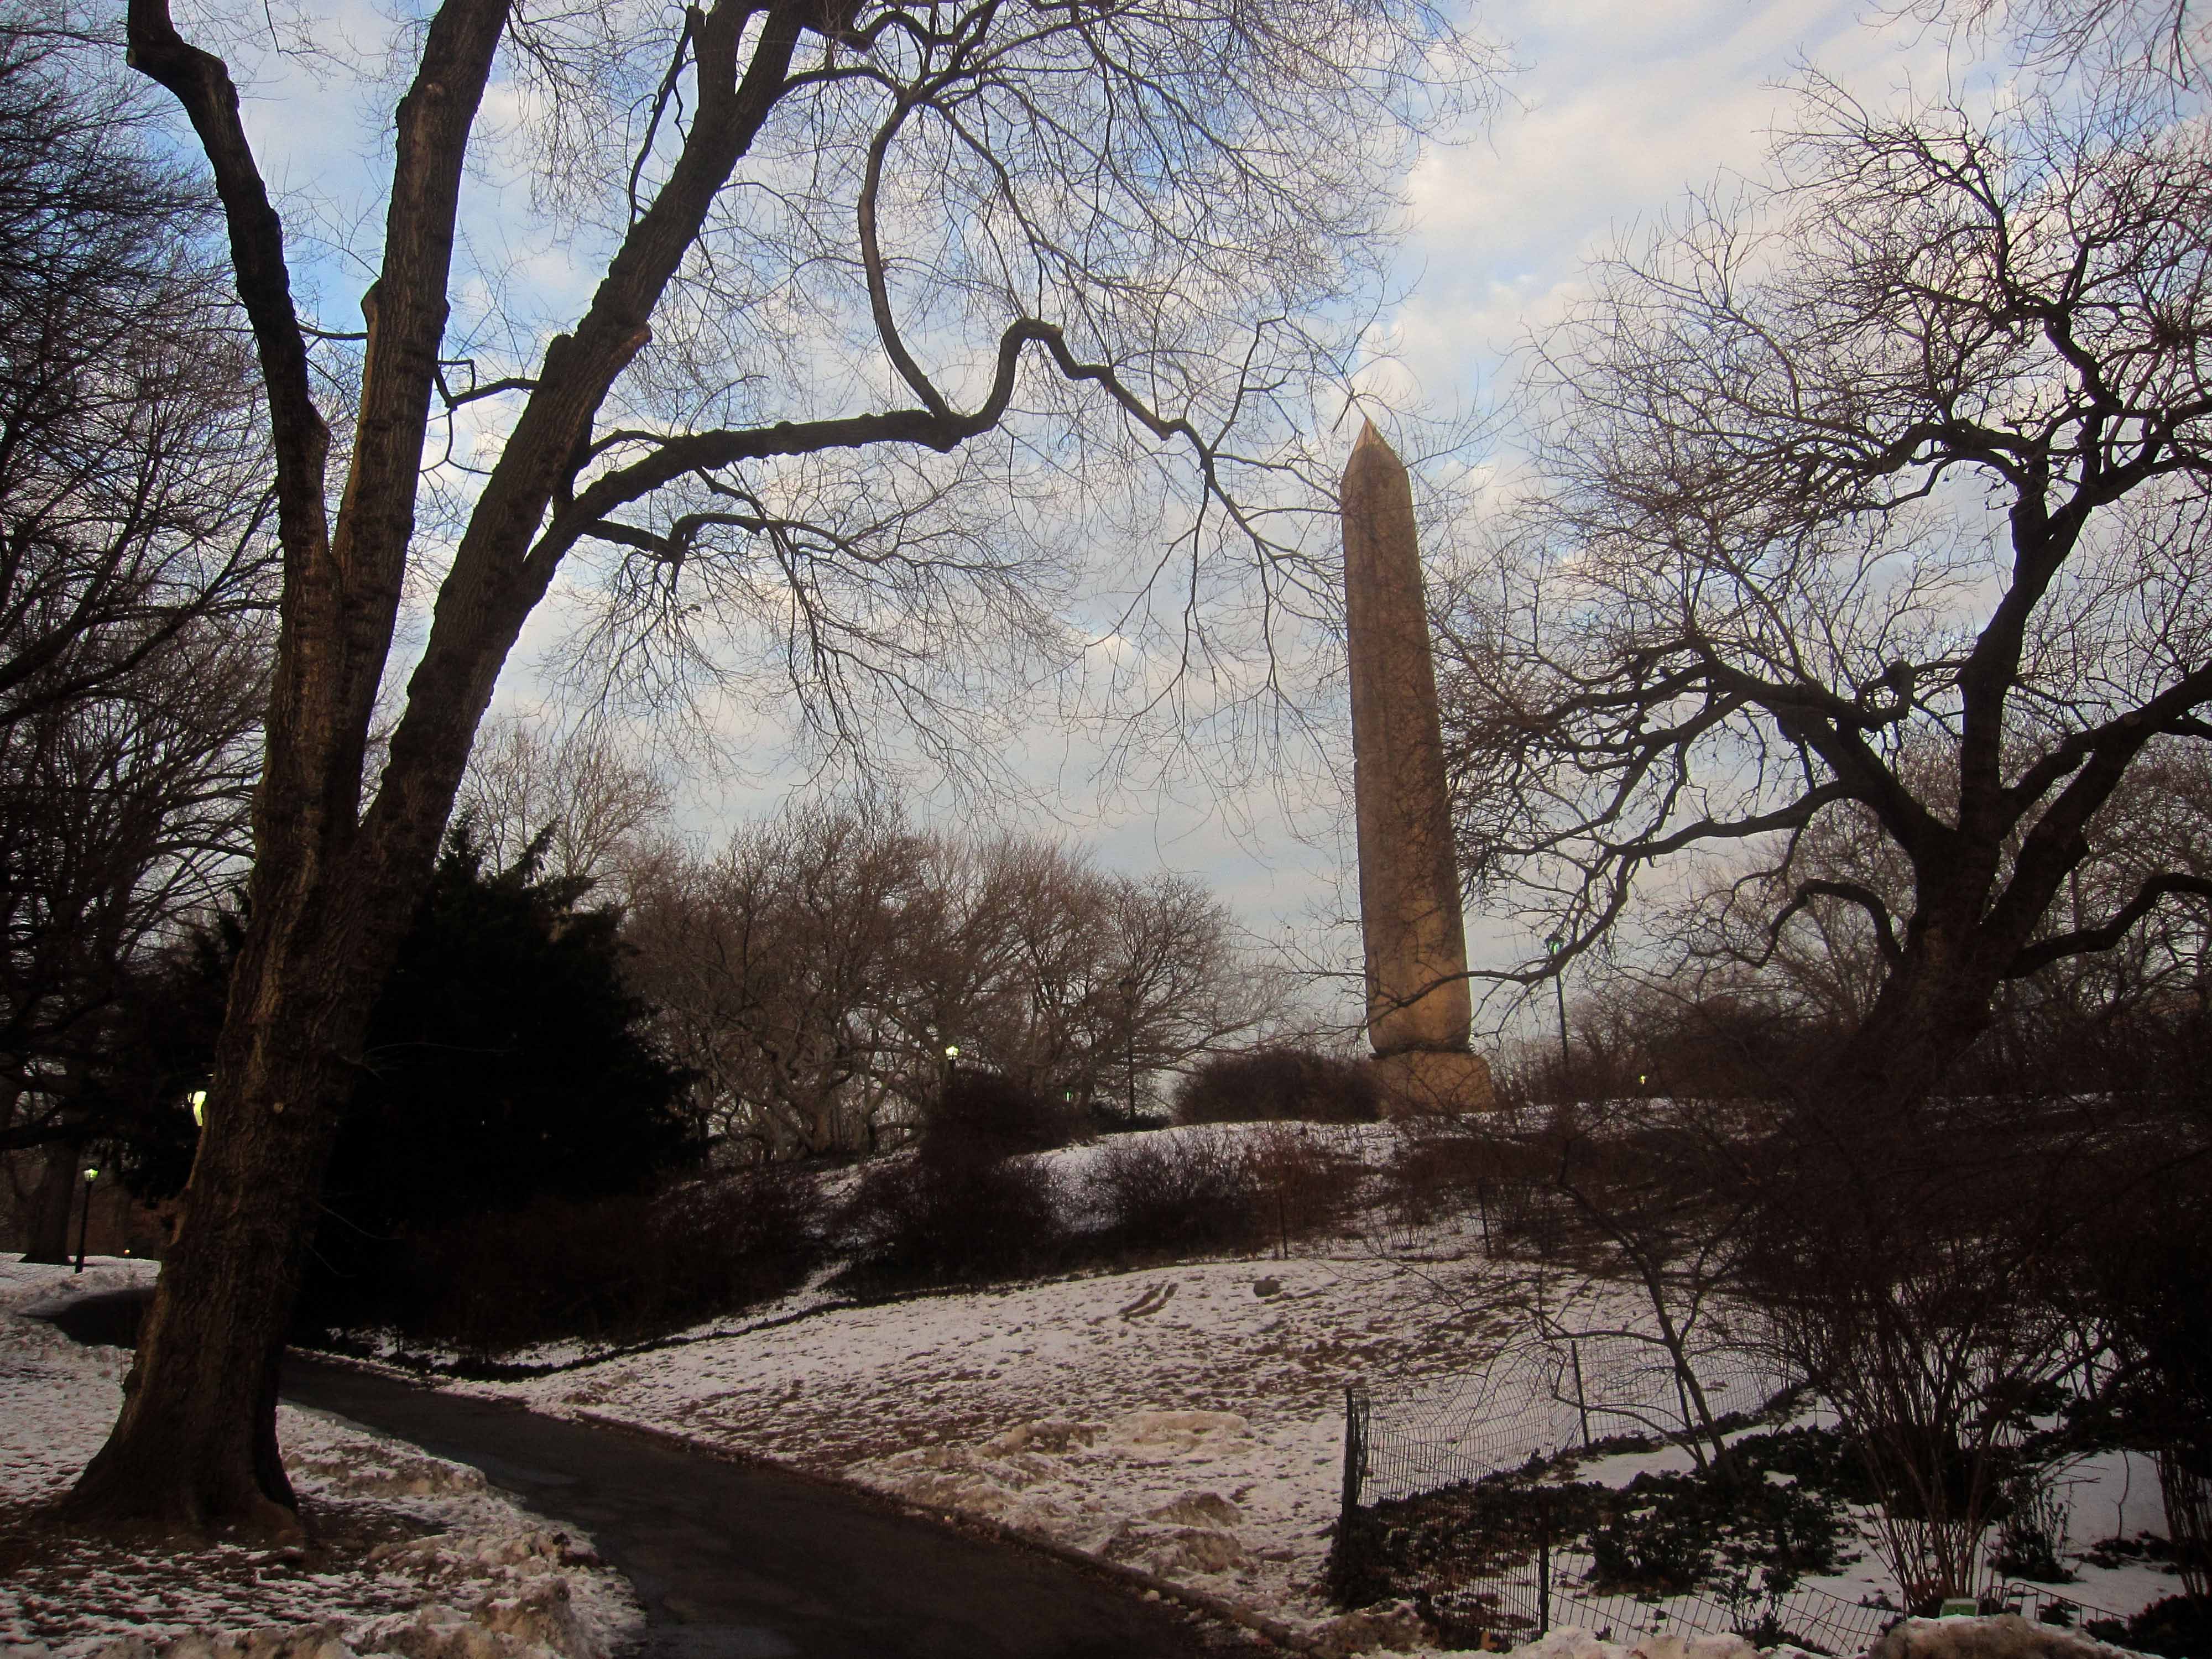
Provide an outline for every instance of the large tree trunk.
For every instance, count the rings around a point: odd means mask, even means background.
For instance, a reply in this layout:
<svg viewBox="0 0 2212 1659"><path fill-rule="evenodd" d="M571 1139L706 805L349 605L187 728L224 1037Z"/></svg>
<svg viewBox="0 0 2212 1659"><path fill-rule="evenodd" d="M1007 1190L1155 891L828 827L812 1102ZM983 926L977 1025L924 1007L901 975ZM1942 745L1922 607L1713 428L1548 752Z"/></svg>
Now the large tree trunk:
<svg viewBox="0 0 2212 1659"><path fill-rule="evenodd" d="M312 909L308 917L271 918L253 931L233 981L230 1012L218 1051L208 1121L183 1199L181 1222L143 1332L122 1413L106 1446L86 1470L66 1503L69 1514L107 1522L137 1520L198 1528L235 1521L280 1536L297 1534L296 1502L280 1461L275 1431L276 1390L287 1327L314 1225L315 1199L352 1079L344 1058L357 1054L386 955L396 947L398 929L388 918L364 918L366 927Z"/></svg>
<svg viewBox="0 0 2212 1659"><path fill-rule="evenodd" d="M1902 955L1863 1023L1808 1082L1804 1105L1817 1112L1870 1126L1917 1108L1940 1085L1991 1023L1991 1003L2014 948L2008 942L1981 939L1966 918L1937 917L1911 930Z"/></svg>
<svg viewBox="0 0 2212 1659"><path fill-rule="evenodd" d="M131 63L173 93L193 119L224 203L241 299L253 325L270 402L286 586L263 778L255 799L252 924L232 983L199 1150L116 1428L66 1501L70 1517L99 1525L148 1520L201 1529L233 1522L283 1536L300 1528L274 1431L276 1377L326 1163L357 1067L369 1013L428 878L476 731L502 662L589 514L533 554L532 546L610 386L649 337L647 319L735 163L775 107L800 31L799 8L780 9L756 32L754 7L727 0L690 15L699 104L675 173L635 223L581 323L547 345L534 388L455 550L372 804L362 810L368 734L405 574L428 415L447 313L455 214L468 136L506 21L508 0L442 0L423 38L419 72L398 106L383 267L362 303L368 324L356 436L335 534L326 521L328 444L289 291L281 222L266 197L226 67L177 33L164 0L131 0ZM750 39L753 60L740 88L737 51Z"/></svg>
<svg viewBox="0 0 2212 1659"><path fill-rule="evenodd" d="M69 1260L69 1225L76 1190L77 1152L74 1146L55 1142L43 1150L44 1162L29 1221L26 1261L40 1263L60 1263Z"/></svg>
<svg viewBox="0 0 2212 1659"><path fill-rule="evenodd" d="M355 445L335 535L327 517L328 430L314 403L304 339L291 303L282 225L263 185L226 66L178 34L161 0L132 0L128 19L132 65L175 94L202 140L225 209L240 294L252 325L270 401L285 581L263 775L255 796L252 921L232 981L198 1155L115 1428L64 1504L71 1519L104 1524L147 1521L202 1529L232 1522L283 1537L301 1530L274 1431L277 1375L327 1159L357 1066L369 1012L422 891L494 676L535 592L503 564L458 627L444 600L372 809L361 811L368 726L398 604L450 266L454 211L467 137L506 19L505 0L445 0L426 33L417 76L397 110L395 173L381 275L362 302L368 326Z"/></svg>

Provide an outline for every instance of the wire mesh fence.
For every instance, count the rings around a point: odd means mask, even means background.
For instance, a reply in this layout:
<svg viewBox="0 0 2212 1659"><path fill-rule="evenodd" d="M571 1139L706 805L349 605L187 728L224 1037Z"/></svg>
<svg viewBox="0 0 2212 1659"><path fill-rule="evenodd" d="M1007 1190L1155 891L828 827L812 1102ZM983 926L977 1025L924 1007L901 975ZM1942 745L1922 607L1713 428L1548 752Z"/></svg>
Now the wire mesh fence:
<svg viewBox="0 0 2212 1659"><path fill-rule="evenodd" d="M1864 1651L1900 1616L1894 1608L1856 1603L1814 1586L1800 1586L1778 1596L1754 1592L1736 1597L1700 1591L1654 1599L1588 1590L1594 1560L1585 1551L1540 1550L1528 1562L1482 1578L1436 1584L1417 1597L1447 1642L1458 1646L1510 1646L1563 1626L1577 1626L1626 1646L1658 1634L1737 1633L1765 1645L1786 1642L1814 1652L1853 1656Z"/></svg>
<svg viewBox="0 0 2212 1659"><path fill-rule="evenodd" d="M1407 1497L1623 1438L1680 1439L1698 1420L1672 1356L1663 1343L1610 1334L1601 1337L1523 1341L1504 1349L1488 1364L1437 1389L1389 1399L1378 1416L1370 1403L1352 1408L1363 1421L1358 1489L1352 1502ZM1691 1348L1686 1356L1711 1413L1717 1418L1755 1413L1790 1384L1778 1367L1746 1350L1718 1347Z"/></svg>
<svg viewBox="0 0 2212 1659"><path fill-rule="evenodd" d="M1409 1596L1449 1646L1509 1647L1568 1624L1628 1644L1655 1634L1741 1633L1765 1646L1785 1641L1814 1652L1859 1655L1902 1614L1893 1604L1856 1601L1810 1583L1770 1590L1748 1571L1727 1571L1686 1593L1643 1595L1601 1589L1596 1559L1548 1520L1536 1474L1565 1453L1644 1450L1687 1441L1703 1417L1742 1421L1788 1392L1793 1381L1759 1352L1717 1346L1687 1353L1680 1368L1663 1345L1627 1335L1519 1342L1467 1376L1435 1389L1376 1401L1360 1387L1346 1389L1343 1504L1332 1568L1339 1595L1352 1604ZM2121 1617L2039 1587L1996 1583L1981 1605L2065 1626ZM1685 1368L1705 1400L1705 1414L1695 1412Z"/></svg>
<svg viewBox="0 0 2212 1659"><path fill-rule="evenodd" d="M1660 1598L1591 1592L1585 1588L1595 1562L1586 1551L1557 1550L1541 1553L1525 1568L1431 1591L1430 1602L1468 1645L1531 1639L1554 1627L1572 1626L1589 1630L1602 1639L1629 1645L1656 1634L1739 1633L1763 1646L1787 1643L1813 1652L1844 1656L1863 1655L1904 1614L1887 1602L1854 1601L1815 1585L1802 1585L1778 1595L1752 1590L1737 1596L1701 1591ZM2124 1616L2041 1586L1997 1584L1978 1604L1978 1611L2017 1613L2031 1620L2068 1629L2125 1624Z"/></svg>

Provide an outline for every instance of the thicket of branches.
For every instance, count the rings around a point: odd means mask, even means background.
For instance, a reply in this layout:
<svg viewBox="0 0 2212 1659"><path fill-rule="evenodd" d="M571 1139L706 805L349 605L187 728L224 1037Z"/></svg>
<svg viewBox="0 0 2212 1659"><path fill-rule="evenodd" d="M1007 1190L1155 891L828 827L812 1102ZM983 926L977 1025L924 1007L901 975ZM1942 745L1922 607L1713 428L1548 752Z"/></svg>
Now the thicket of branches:
<svg viewBox="0 0 2212 1659"><path fill-rule="evenodd" d="M916 830L882 807L799 809L742 833L711 858L665 847L629 877L632 981L657 1010L654 1028L668 1055L694 1075L690 1108L701 1134L757 1157L876 1151L902 1143L956 1068L995 1073L1024 1092L1107 1122L1153 1104L1153 1079L1213 1048L1241 1042L1285 1012L1288 988L1245 957L1228 910L1188 878L1109 877L1059 845L1009 836L987 840Z"/></svg>
<svg viewBox="0 0 2212 1659"><path fill-rule="evenodd" d="M975 731L1038 696L1037 667L1066 661L1079 590L1112 615L1117 702L1169 716L1169 731L1249 706L1296 718L1265 658L1333 603L1310 535L1328 501L1297 434L1344 377L1388 259L1401 170L1421 139L1453 122L1487 65L1441 9L1418 0L957 4L722 0L678 12L641 2L553 13L505 0L447 0L385 41L398 102L363 112L392 143L359 352L328 350L339 330L304 316L293 283L295 240L222 55L297 52L342 72L336 25L313 14L219 9L183 30L163 0L134 0L126 18L130 65L174 99L214 176L268 410L285 593L255 826L251 916L181 1230L155 1297L123 1416L69 1500L79 1521L299 1530L268 1386L368 1018L433 868L480 720L526 624L556 586L586 598L579 669L611 695L655 701L705 681L769 694L789 720L843 750L884 718L947 762L989 754ZM521 219L577 262L576 280L536 296L466 264L474 246L515 245ZM438 594L387 747L370 743L410 575ZM467 173L507 187L464 195Z"/></svg>
<svg viewBox="0 0 2212 1659"><path fill-rule="evenodd" d="M58 1256L78 1154L131 1125L176 1082L119 1059L172 994L181 927L240 873L269 663L275 575L268 526L267 461L250 353L214 244L220 222L204 184L158 153L149 100L83 50L11 10L0 15L0 1152L5 1158L35 1255Z"/></svg>
<svg viewBox="0 0 2212 1659"><path fill-rule="evenodd" d="M2212 406L2206 359L2212 146L2165 93L2120 79L2093 96L2045 85L1989 113L1922 100L1871 109L1815 78L1766 181L1688 200L1657 234L1601 264L1589 299L1533 353L1538 484L1470 564L1446 608L1445 720L1457 766L1463 870L1478 898L1538 915L1565 946L1533 980L1599 946L1654 880L1718 890L1693 949L1764 966L1782 955L1817 973L1841 957L1857 978L1830 988L1849 1024L1823 1069L1824 1087L1856 1107L1900 1108L1931 1088L1984 1030L2003 987L2118 945L2195 963L2204 899L2196 786L2212 686L2203 561Z"/></svg>
<svg viewBox="0 0 2212 1659"><path fill-rule="evenodd" d="M1407 1249L1423 1249L1440 1199L1480 1212L1495 1273L1490 1304L1521 1309L1531 1333L1564 1355L1572 1343L1642 1346L1674 1382L1670 1400L1648 1416L1722 1486L1735 1478L1723 1425L1704 1386L1753 1368L1808 1391L1835 1415L1847 1478L1871 1504L1869 1542L1911 1607L1984 1589L2001 1523L2032 1524L2021 1510L2072 1459L2118 1444L2154 1459L2185 1589L2203 1593L2212 1474L2202 1428L2212 1365L2190 1285L2212 1245L2201 1184L2212 1157L2212 1117L2200 1071L2179 1089L2150 1094L1942 1099L1889 1132L1856 1135L1786 1099L1584 1101L1534 1113L1509 1133L1437 1133L1413 1147L1398 1176Z"/></svg>

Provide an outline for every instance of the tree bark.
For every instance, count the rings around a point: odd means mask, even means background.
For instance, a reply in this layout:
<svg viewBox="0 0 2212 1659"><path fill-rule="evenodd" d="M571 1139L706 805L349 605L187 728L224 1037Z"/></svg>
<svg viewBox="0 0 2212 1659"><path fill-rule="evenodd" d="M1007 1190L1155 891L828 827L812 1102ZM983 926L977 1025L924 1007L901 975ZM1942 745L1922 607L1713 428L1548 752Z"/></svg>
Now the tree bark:
<svg viewBox="0 0 2212 1659"><path fill-rule="evenodd" d="M234 1521L281 1537L299 1534L296 1500L283 1468L275 1432L276 1390L288 1323L314 1226L315 1199L352 1078L345 1058L357 1054L384 963L396 949L405 917L349 915L311 904L290 915L260 913L234 977L229 1016L219 1046L207 1123L185 1193L178 1232L143 1329L118 1425L65 1503L69 1516L106 1522L138 1521L203 1529Z"/></svg>
<svg viewBox="0 0 2212 1659"><path fill-rule="evenodd" d="M44 1161L30 1221L25 1261L55 1265L69 1260L68 1231L76 1184L77 1153L75 1146L55 1142L44 1149Z"/></svg>
<svg viewBox="0 0 2212 1659"><path fill-rule="evenodd" d="M1871 1112L1876 1121L1885 1115L1911 1110L1927 1098L1988 1027L1997 976L1908 960L1893 973L1859 1029L1843 1042L1830 1064L1814 1073L1815 1103L1838 1112Z"/></svg>
<svg viewBox="0 0 2212 1659"><path fill-rule="evenodd" d="M232 1522L282 1537L300 1534L296 1499L281 1463L275 1428L277 1374L325 1166L374 1001L428 873L483 698L445 698L429 721L443 740L385 786L422 808L369 833L359 813L368 710L388 647L404 563L436 345L443 327L453 216L466 137L505 22L505 0L446 0L427 33L420 72L398 108L398 164L387 222L386 270L363 304L370 325L359 429L336 541L324 514L328 434L308 386L303 337L290 301L282 225L263 187L225 66L177 34L162 0L131 0L131 64L176 94L202 138L225 207L240 295L253 325L270 407L286 588L262 780L255 795L252 922L232 981L198 1151L116 1426L65 1502L64 1514L83 1523L149 1522L202 1530ZM476 643L504 656L495 629Z"/></svg>
<svg viewBox="0 0 2212 1659"><path fill-rule="evenodd" d="M228 217L241 296L255 325L276 432L287 583L263 777L255 799L252 921L232 981L199 1148L116 1426L64 1504L67 1517L92 1526L150 1522L205 1531L231 1524L285 1538L302 1530L276 1437L276 1380L327 1161L351 1088L371 1010L422 896L496 675L558 562L527 556L560 478L612 380L646 340L645 322L735 161L770 112L799 33L795 13L778 13L759 33L743 87L733 71L750 9L723 0L700 27L701 113L673 178L633 231L580 329L549 346L538 386L458 548L374 801L361 809L368 727L397 611L446 300L462 159L507 14L506 0L446 0L429 27L416 82L401 102L384 270L362 305L368 324L359 427L335 536L322 517L327 434L310 398L285 268L281 226L263 191L222 63L181 40L160 0L131 0L132 63L178 95L209 151Z"/></svg>

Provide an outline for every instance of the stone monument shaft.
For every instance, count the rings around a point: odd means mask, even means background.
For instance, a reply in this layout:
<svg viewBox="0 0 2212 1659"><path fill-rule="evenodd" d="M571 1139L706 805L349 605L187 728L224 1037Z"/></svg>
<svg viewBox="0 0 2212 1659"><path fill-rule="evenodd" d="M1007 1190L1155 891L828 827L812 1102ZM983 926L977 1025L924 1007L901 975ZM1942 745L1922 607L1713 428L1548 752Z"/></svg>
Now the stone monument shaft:
<svg viewBox="0 0 2212 1659"><path fill-rule="evenodd" d="M1462 906L1455 860L1434 669L1408 474L1370 422L1365 424L1343 475L1340 496L1347 614L1357 838L1370 1040L1378 1059L1421 1052L1467 1053L1471 1020Z"/></svg>

